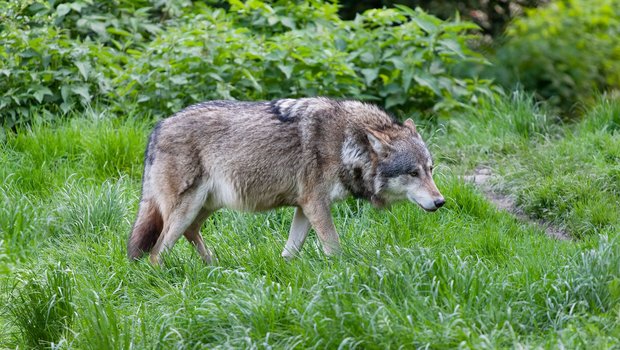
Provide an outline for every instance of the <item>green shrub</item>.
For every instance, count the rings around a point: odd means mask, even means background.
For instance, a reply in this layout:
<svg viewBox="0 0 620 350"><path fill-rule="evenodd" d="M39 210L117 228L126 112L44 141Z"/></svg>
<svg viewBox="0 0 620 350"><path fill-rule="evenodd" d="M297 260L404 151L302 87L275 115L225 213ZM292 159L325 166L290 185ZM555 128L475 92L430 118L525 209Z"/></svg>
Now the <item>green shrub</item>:
<svg viewBox="0 0 620 350"><path fill-rule="evenodd" d="M351 21L337 19L335 5L314 3L294 6L285 2L272 5L257 1L243 3L232 1L230 11L200 7L197 15L190 16L162 33L141 52L132 52L132 57L117 84L121 98L129 98L157 113L168 113L193 102L214 98L260 99L321 95L362 98L381 101L388 109L408 111L412 109L442 111L465 107L476 100L475 95L490 92L490 82L456 77L451 70L461 61L483 62L482 58L468 49L465 42L476 25L466 22L444 22L421 11L400 7L396 9L371 10Z"/></svg>
<svg viewBox="0 0 620 350"><path fill-rule="evenodd" d="M514 21L507 30L507 40L497 53L498 66L501 70L500 81L509 86L519 82L525 89L536 92L553 104L568 110L582 100L589 101L596 91L620 88L620 0L566 0L553 2L548 6L528 11L527 16Z"/></svg>
<svg viewBox="0 0 620 350"><path fill-rule="evenodd" d="M100 99L112 89L109 77L109 67L118 64L116 51L90 39L71 39L69 30L55 26L56 12L50 13L49 4L41 1L32 2L9 2L9 6L0 9L0 19L3 23L0 27L0 100L0 119L3 125L8 127L29 120L36 114L42 114L50 118L73 109L83 109L96 99Z"/></svg>
<svg viewBox="0 0 620 350"><path fill-rule="evenodd" d="M477 27L471 23L458 21L444 22L422 11L401 7L394 9L370 10L351 21L343 21L337 17L337 5L330 3L277 1L273 2L229 0L226 10L184 0L166 2L118 0L112 3L98 3L88 0L61 3L32 0L25 2L11 0L6 8L0 9L0 17L6 21L0 31L0 86L6 87L0 94L0 116L5 126L29 121L35 113L54 117L59 113L83 109L92 104L113 105L117 114L124 114L129 106L141 114L167 115L189 104L208 99L247 99L252 100L321 95L374 100L395 111L443 112L466 107L477 101L477 96L491 93L491 82L478 80L472 76L457 76L453 69L461 62L483 62L482 57L469 50L465 44Z"/></svg>

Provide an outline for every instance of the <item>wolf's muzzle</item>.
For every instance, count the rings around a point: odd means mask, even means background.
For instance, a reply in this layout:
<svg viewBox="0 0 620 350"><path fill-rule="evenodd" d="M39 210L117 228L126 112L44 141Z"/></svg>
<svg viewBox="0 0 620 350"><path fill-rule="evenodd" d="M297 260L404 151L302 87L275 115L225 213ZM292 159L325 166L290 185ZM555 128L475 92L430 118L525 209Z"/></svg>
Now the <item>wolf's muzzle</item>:
<svg viewBox="0 0 620 350"><path fill-rule="evenodd" d="M443 198L439 199L438 199L434 201L434 205L438 208L442 207L445 203L445 199Z"/></svg>

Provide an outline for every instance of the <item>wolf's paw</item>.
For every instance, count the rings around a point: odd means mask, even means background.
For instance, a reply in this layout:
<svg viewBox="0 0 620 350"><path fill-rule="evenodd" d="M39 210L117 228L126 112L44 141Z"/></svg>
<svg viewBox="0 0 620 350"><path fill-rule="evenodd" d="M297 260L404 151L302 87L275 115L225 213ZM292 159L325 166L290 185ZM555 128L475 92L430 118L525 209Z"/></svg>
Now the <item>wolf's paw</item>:
<svg viewBox="0 0 620 350"><path fill-rule="evenodd" d="M342 254L342 250L340 246L341 245L325 245L323 249L326 256L331 257L336 257L341 255Z"/></svg>
<svg viewBox="0 0 620 350"><path fill-rule="evenodd" d="M216 255L214 255L212 251L208 249L207 248L204 254L200 254L202 261L207 265L218 265L218 259Z"/></svg>
<svg viewBox="0 0 620 350"><path fill-rule="evenodd" d="M289 262L297 257L299 253L297 252L291 251L285 248L281 254L281 256L288 262Z"/></svg>

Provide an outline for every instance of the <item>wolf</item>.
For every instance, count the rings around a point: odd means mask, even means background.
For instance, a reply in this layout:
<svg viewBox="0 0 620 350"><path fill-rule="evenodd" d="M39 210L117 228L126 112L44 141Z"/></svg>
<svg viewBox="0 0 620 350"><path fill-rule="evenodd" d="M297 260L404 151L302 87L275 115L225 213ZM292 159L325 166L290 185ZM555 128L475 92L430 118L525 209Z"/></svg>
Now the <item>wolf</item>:
<svg viewBox="0 0 620 350"><path fill-rule="evenodd" d="M204 243L200 231L201 225L212 213L222 208L253 212L288 206L296 208L282 256L289 260L299 253L311 227L316 231L325 255L331 256L340 253L340 244L330 211L331 203L350 196L367 200L375 207L382 208L402 199L414 202L427 211L435 211L446 202L433 181L433 158L411 119L399 122L377 106L353 100L338 100L322 97L252 102L228 101L208 101L191 106L158 123L150 135L145 154L141 197L137 217L128 241L128 256L132 261L149 252L151 264L159 265L161 253L172 247L182 235L193 244L204 261L211 264L213 256Z"/></svg>

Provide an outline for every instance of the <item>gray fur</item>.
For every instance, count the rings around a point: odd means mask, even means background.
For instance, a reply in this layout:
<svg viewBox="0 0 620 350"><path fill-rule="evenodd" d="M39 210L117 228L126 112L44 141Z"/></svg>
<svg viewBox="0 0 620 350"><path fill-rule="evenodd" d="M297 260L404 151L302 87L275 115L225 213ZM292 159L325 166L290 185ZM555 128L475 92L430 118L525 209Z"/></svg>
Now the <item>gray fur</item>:
<svg viewBox="0 0 620 350"><path fill-rule="evenodd" d="M266 102L211 101L193 105L158 123L150 137L145 156L142 197L138 216L128 244L130 258L137 258L142 251L151 251L151 261L157 264L161 251L171 247L182 234L195 245L205 261L211 262L211 255L202 242L199 231L200 224L213 212L224 207L246 211L261 211L283 206L298 207L290 239L282 256L291 257L299 252L310 224L317 232L327 254L335 254L341 249L329 210L332 201L350 195L369 200L378 207L395 200L412 199L410 194L403 194L406 186L418 186L425 196L443 200L430 177L397 182L389 180L408 173L417 166L431 162L430 155L410 120L403 125L375 106L355 101L340 101L320 98L284 99ZM144 224L157 219L161 221L160 225ZM437 208L427 204L423 205L415 200L429 211ZM373 148L370 139L375 140L380 151Z"/></svg>

